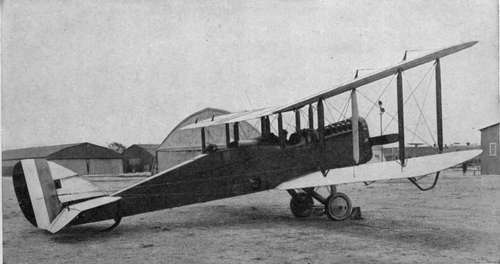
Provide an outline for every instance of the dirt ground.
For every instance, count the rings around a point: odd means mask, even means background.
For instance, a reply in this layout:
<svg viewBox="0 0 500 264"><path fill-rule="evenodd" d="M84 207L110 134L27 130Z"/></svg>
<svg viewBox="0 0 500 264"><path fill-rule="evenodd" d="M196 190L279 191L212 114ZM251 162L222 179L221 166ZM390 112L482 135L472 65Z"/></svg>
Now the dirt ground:
<svg viewBox="0 0 500 264"><path fill-rule="evenodd" d="M270 191L201 204L144 214L123 219L121 225L112 232L98 232L112 223L108 222L72 227L54 235L34 228L23 216L17 204L13 190L11 178L3 178L3 243L4 263L500 263L500 176L463 176L458 172L447 171L435 189L428 192L421 192L408 182L376 183L366 187L361 184L343 185L338 187L339 191L347 193L355 206L360 206L364 220L329 221L324 215L301 219L294 218L288 209L289 195L282 191ZM117 186L117 182L102 183L107 186Z"/></svg>

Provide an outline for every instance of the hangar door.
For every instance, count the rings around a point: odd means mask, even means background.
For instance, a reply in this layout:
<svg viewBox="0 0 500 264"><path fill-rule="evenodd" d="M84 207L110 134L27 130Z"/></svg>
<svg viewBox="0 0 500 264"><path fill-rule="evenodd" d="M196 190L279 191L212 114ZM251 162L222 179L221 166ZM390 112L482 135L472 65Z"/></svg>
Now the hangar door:
<svg viewBox="0 0 500 264"><path fill-rule="evenodd" d="M116 174L123 173L123 164L121 159L63 159L59 160L51 160L65 167L74 171L79 175L106 174Z"/></svg>
<svg viewBox="0 0 500 264"><path fill-rule="evenodd" d="M123 173L123 164L121 159L89 159L88 162L89 174L116 174Z"/></svg>
<svg viewBox="0 0 500 264"><path fill-rule="evenodd" d="M54 162L75 172L80 175L87 175L88 173L87 161L83 159L60 159L58 160L51 160Z"/></svg>

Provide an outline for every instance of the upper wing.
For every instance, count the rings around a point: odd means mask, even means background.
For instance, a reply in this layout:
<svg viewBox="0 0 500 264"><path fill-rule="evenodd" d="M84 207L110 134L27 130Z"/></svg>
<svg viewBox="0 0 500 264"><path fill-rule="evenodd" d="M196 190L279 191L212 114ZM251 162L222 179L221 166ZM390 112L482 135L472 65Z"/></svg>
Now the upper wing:
<svg viewBox="0 0 500 264"><path fill-rule="evenodd" d="M457 52L475 45L478 41L471 41L441 49L426 54L410 60L406 60L379 71L374 72L363 77L354 79L318 93L282 106L265 108L223 115L208 119L186 126L180 129L189 129L213 126L227 123L231 123L258 118L264 116L295 110L312 103L316 102L320 99L328 98L379 80L398 73L398 71L404 71L413 68L440 58Z"/></svg>
<svg viewBox="0 0 500 264"><path fill-rule="evenodd" d="M318 172L306 175L283 183L276 187L279 189L299 189L313 187L326 186L340 184L392 179L416 177L434 173L461 163L471 159L480 154L483 150L470 150L466 151L460 151L419 157L408 159L405 167L401 167L399 163L395 161L380 162L374 163L368 163L357 166L340 168L330 170L326 178L322 173Z"/></svg>
<svg viewBox="0 0 500 264"><path fill-rule="evenodd" d="M277 110L277 112L281 112L290 111L312 103L316 102L321 98L328 98L365 85L398 73L398 71L404 71L421 65L470 47L476 44L478 41L472 41L437 50L418 57L411 60L406 60L382 70L374 72L363 77L357 78L321 92L302 99L290 104L288 104Z"/></svg>
<svg viewBox="0 0 500 264"><path fill-rule="evenodd" d="M216 116L212 118L206 119L183 127L180 129L189 129L205 127L220 125L222 124L238 122L258 118L262 116L266 116L274 113L278 107L269 107L253 110L245 111Z"/></svg>

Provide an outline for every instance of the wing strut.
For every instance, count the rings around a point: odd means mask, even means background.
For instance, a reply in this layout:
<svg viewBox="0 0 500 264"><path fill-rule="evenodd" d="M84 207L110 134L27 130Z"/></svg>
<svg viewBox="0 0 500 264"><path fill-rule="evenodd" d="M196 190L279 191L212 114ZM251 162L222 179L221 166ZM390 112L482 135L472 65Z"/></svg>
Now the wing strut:
<svg viewBox="0 0 500 264"><path fill-rule="evenodd" d="M358 127L359 123L359 116L357 98L356 93L356 89L351 90L351 99L352 115L351 120L353 141L352 139L353 147L353 159L355 164L359 163L360 152L359 145L359 131Z"/></svg>
<svg viewBox="0 0 500 264"><path fill-rule="evenodd" d="M201 143L202 153L205 153L206 151L206 146L205 131L205 127L202 127L201 130Z"/></svg>
<svg viewBox="0 0 500 264"><path fill-rule="evenodd" d="M225 133L226 147L229 148L230 144L230 128L228 123L226 123L225 126Z"/></svg>
<svg viewBox="0 0 500 264"><path fill-rule="evenodd" d="M399 157L401 166L405 167L405 149L404 126L404 119L403 96L403 89L402 72L398 70L397 75L397 97L398 119L398 135L399 147L398 145L399 153Z"/></svg>
<svg viewBox="0 0 500 264"><path fill-rule="evenodd" d="M301 122L300 109L296 109L298 110L295 110L295 121L296 125L295 129L297 133L298 132L301 130Z"/></svg>
<svg viewBox="0 0 500 264"><path fill-rule="evenodd" d="M262 116L261 119L261 136L265 138L269 136L271 132L269 116Z"/></svg>
<svg viewBox="0 0 500 264"><path fill-rule="evenodd" d="M234 141L236 145L236 147L239 143L239 122L235 122L233 125Z"/></svg>
<svg viewBox="0 0 500 264"><path fill-rule="evenodd" d="M441 77L440 62L439 58L437 59L436 60L435 70L436 92L436 100L437 132L437 137L439 153L442 153L443 149L443 134L442 113L442 107L441 86Z"/></svg>
<svg viewBox="0 0 500 264"><path fill-rule="evenodd" d="M314 119L312 106L313 105L309 104L308 111L308 117L309 127L310 129L314 129Z"/></svg>
<svg viewBox="0 0 500 264"><path fill-rule="evenodd" d="M324 122L324 109L323 100L324 99L320 98L317 103L318 126L319 140L321 148L325 147L324 146Z"/></svg>
<svg viewBox="0 0 500 264"><path fill-rule="evenodd" d="M282 148L286 147L285 146L286 135L284 135L283 127L283 123L282 112L278 113L278 130L280 146Z"/></svg>

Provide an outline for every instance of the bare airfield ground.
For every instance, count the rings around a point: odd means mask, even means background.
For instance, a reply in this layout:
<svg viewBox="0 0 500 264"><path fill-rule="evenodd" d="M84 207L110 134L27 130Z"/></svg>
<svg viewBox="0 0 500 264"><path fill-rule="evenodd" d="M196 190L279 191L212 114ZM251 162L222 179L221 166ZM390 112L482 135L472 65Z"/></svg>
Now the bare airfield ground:
<svg viewBox="0 0 500 264"><path fill-rule="evenodd" d="M321 215L299 220L292 217L288 207L289 195L282 191L271 191L156 212L125 218L117 229L107 233L97 232L111 224L107 222L73 227L54 235L34 228L24 218L17 204L13 190L11 178L3 178L3 243L4 263L500 263L500 176L462 176L460 172L447 171L433 191L421 192L407 182L376 183L367 187L357 184L339 186L339 191L349 194L355 206L361 206L364 219L333 222ZM107 182L106 187L112 186L117 183Z"/></svg>

